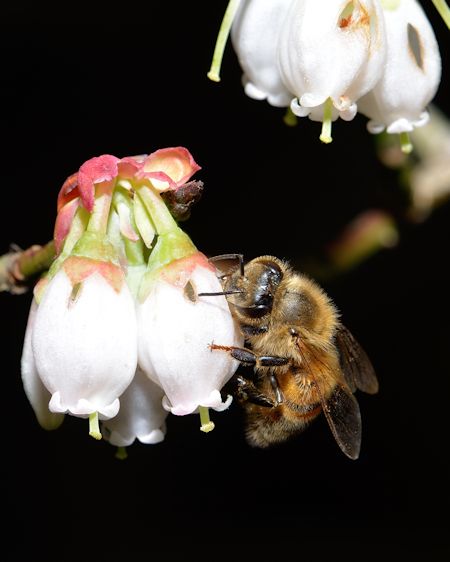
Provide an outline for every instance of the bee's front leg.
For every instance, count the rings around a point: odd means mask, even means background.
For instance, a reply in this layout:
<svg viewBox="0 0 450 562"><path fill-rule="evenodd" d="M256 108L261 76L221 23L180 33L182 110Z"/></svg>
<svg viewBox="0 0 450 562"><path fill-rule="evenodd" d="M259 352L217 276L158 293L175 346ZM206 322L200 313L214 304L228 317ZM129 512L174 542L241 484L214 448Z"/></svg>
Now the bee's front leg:
<svg viewBox="0 0 450 562"><path fill-rule="evenodd" d="M262 406L269 407L275 407L283 402L283 396L275 375L273 373L268 376L275 396L275 400L260 391L254 383L241 375L237 375L233 380L237 386L236 393L239 400L246 401ZM277 367L285 365L289 362L289 359L284 357L267 355L259 356L249 349L232 346L224 346L218 345L211 343L210 350L220 350L229 352L232 357L245 365L254 366L256 374L261 367Z"/></svg>
<svg viewBox="0 0 450 562"><path fill-rule="evenodd" d="M212 343L209 346L211 350L220 350L229 352L233 358L246 365L252 365L257 368L262 367L274 367L286 365L289 361L289 359L284 357L267 355L259 356L249 349L231 346L223 346Z"/></svg>

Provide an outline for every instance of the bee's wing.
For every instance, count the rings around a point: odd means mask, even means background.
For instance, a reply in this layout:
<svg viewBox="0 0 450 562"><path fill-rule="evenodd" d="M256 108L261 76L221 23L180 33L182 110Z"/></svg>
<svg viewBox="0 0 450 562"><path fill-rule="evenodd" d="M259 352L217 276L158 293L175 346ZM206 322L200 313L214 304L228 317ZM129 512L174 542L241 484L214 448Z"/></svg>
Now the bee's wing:
<svg viewBox="0 0 450 562"><path fill-rule="evenodd" d="M353 393L358 389L370 394L374 394L378 392L378 381L372 364L366 353L348 329L343 325L339 323L335 338L336 346L339 352L341 368L347 383Z"/></svg>
<svg viewBox="0 0 450 562"><path fill-rule="evenodd" d="M300 344L298 346L304 367L313 381L325 416L336 442L345 455L352 459L358 459L361 443L361 418L359 406L341 371L336 359L330 362L329 357L312 347Z"/></svg>
<svg viewBox="0 0 450 562"><path fill-rule="evenodd" d="M341 384L337 383L329 398L322 400L322 408L330 428L337 443L343 452L351 459L357 459L359 455L361 443L361 418L359 406L357 401L350 390L345 383Z"/></svg>

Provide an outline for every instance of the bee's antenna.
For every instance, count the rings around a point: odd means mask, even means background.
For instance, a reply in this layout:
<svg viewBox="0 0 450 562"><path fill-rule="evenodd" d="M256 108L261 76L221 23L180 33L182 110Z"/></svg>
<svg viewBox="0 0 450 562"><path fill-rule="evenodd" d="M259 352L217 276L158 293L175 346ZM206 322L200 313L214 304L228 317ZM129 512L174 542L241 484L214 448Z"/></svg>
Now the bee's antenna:
<svg viewBox="0 0 450 562"><path fill-rule="evenodd" d="M241 290L230 290L226 291L219 292L203 293L198 293L197 296L221 296L235 294L241 294L244 292Z"/></svg>

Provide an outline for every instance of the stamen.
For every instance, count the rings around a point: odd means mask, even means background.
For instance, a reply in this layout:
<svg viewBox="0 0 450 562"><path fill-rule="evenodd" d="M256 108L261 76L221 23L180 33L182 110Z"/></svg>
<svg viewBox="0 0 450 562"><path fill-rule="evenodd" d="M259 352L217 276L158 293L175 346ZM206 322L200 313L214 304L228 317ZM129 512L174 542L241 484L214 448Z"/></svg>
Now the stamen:
<svg viewBox="0 0 450 562"><path fill-rule="evenodd" d="M413 146L410 139L409 133L405 132L403 132L399 134L401 147L401 151L405 154L409 154L413 151Z"/></svg>
<svg viewBox="0 0 450 562"><path fill-rule="evenodd" d="M220 82L220 73L221 65L226 44L231 27L236 13L240 3L240 0L229 0L229 2L222 21L217 38L210 70L207 75L209 79L216 82Z"/></svg>
<svg viewBox="0 0 450 562"><path fill-rule="evenodd" d="M100 431L99 424L98 412L94 412L90 414L89 415L89 435L95 439L97 440L101 440L102 436Z"/></svg>
<svg viewBox="0 0 450 562"><path fill-rule="evenodd" d="M115 458L117 458L119 460L124 460L128 457L128 453L127 452L126 447L122 446L118 446L116 451Z"/></svg>
<svg viewBox="0 0 450 562"><path fill-rule="evenodd" d="M210 420L209 414L209 410L208 408L203 406L199 406L199 410L201 425L200 430L206 433L212 431L215 427L214 423Z"/></svg>
<svg viewBox="0 0 450 562"><path fill-rule="evenodd" d="M322 129L320 139L323 143L327 144L332 142L331 132L332 128L332 107L333 107L331 98L329 98L325 101L324 106Z"/></svg>

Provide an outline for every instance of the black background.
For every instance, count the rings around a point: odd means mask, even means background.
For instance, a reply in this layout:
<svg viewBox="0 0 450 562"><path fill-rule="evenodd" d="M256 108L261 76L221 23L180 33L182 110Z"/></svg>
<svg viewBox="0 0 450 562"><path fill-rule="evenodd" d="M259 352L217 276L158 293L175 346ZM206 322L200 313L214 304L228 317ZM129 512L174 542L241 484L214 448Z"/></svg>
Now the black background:
<svg viewBox="0 0 450 562"><path fill-rule="evenodd" d="M382 389L376 397L358 395L364 423L362 452L359 461L350 461L340 452L322 418L295 441L268 451L253 450L245 444L238 406L223 414L212 413L217 429L208 436L198 432L198 417L170 418L166 442L156 446L132 445L127 461L116 461L113 446L89 438L85 421L68 417L60 429L49 434L40 428L21 388L19 367L23 335L31 296L0 295L3 324L2 446L4 534L2 560L173 560L231 558L343 560L444 560L448 556L449 410L448 324L450 311L448 257L450 208L446 204L421 226L402 223L400 245L381 253L347 275L324 284L342 313L344 321L362 342L376 366ZM226 50L220 85L206 78L225 2L125 2L119 7L102 2L19 5L2 8L0 124L3 138L1 252L6 252L11 241L23 247L51 239L57 193L64 179L90 157L106 153L123 156L148 152L167 146L186 145L203 168L196 176L205 182L205 194L184 228L207 255L242 251L248 259L268 252L299 264L320 252L358 212L371 207L383 208L399 217L403 198L395 173L379 164L363 118L335 123L333 145L324 147L318 140L319 126L305 119L293 130L282 124L283 111L246 98L240 85L240 70L230 45ZM448 113L448 32L427 1L427 9L442 47L444 77L435 102Z"/></svg>

